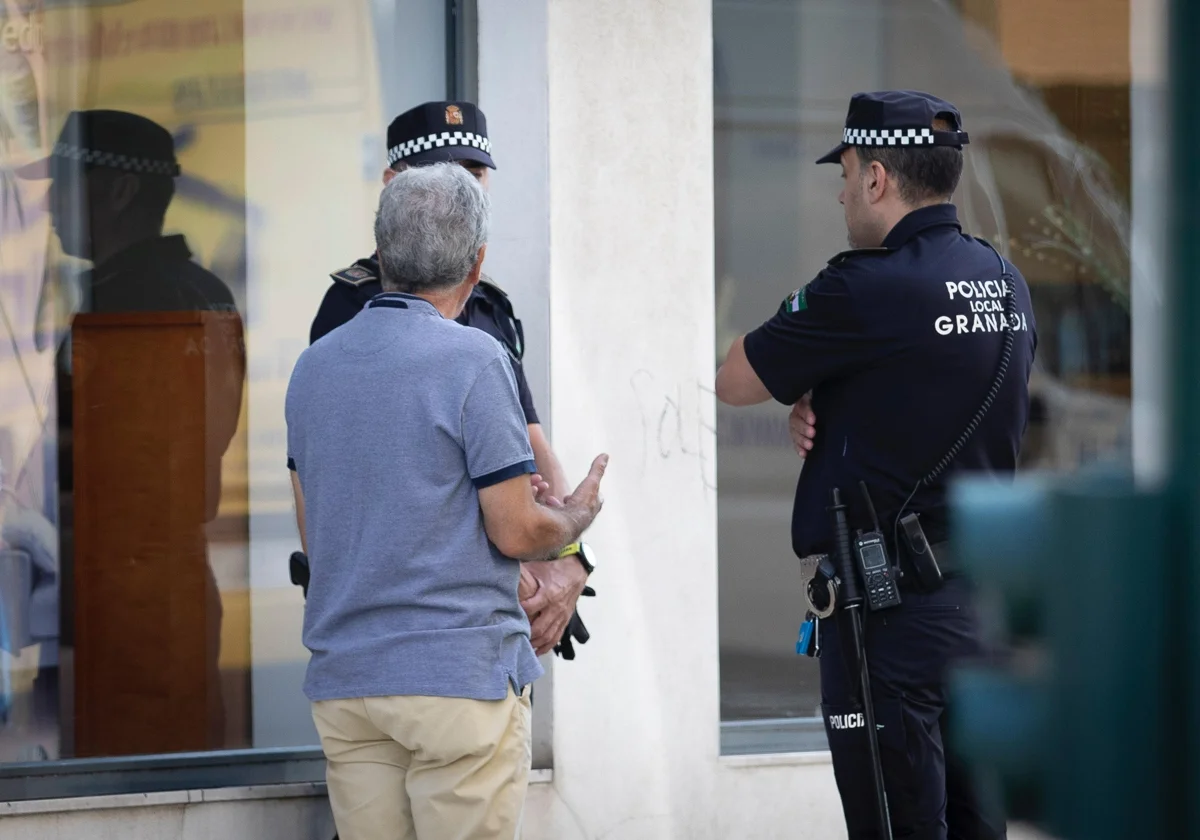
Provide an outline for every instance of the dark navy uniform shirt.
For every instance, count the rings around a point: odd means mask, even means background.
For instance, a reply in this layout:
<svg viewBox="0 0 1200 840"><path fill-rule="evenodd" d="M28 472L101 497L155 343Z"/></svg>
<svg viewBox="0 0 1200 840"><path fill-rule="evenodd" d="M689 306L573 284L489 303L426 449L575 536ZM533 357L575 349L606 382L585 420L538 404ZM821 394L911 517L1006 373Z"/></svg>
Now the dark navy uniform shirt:
<svg viewBox="0 0 1200 840"><path fill-rule="evenodd" d="M896 516L920 480L948 453L986 397L999 363L1007 317L1000 257L990 247L962 233L953 204L920 208L901 219L879 248L841 253L809 284L788 297L773 318L745 337L745 350L750 364L776 401L791 406L811 390L817 434L798 481L792 524L793 548L799 556L832 550L831 491L840 488L852 529L872 527L857 484L867 482L885 534L891 539ZM1016 268L1005 261L1014 283L1018 313L1011 359L1003 385L981 424L949 468L931 486L919 488L904 512L917 512L931 542L946 538L946 482L957 472L969 470L1012 476L1029 413L1028 381L1036 347L1036 332L1028 287Z"/></svg>
<svg viewBox="0 0 1200 840"><path fill-rule="evenodd" d="M471 294L457 322L480 329L496 338L508 351L517 383L519 398L528 426L539 421L521 361L523 357L523 330L505 293L492 283L481 280ZM357 260L353 266L331 275L335 282L328 290L313 321L310 332L310 344L347 322L362 310L372 297L382 292L379 266L376 256Z"/></svg>
<svg viewBox="0 0 1200 840"><path fill-rule="evenodd" d="M231 290L221 279L192 260L192 254L183 235L167 235L138 243L120 252L84 276L85 309L94 313L134 312L199 311L208 310L233 312L237 310Z"/></svg>

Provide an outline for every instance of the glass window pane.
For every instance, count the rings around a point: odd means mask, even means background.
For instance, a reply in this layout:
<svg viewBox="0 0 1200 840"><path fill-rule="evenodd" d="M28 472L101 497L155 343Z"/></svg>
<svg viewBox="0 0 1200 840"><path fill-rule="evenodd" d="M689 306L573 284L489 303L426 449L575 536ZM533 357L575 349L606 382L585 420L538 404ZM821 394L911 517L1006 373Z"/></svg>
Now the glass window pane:
<svg viewBox="0 0 1200 840"><path fill-rule="evenodd" d="M788 294L814 277L830 257L847 247L837 167L819 167L813 162L839 139L849 99L855 91L900 88L928 90L958 105L971 136L964 179L955 200L966 230L1001 246L1029 280L1039 329L1038 362L1032 383L1035 405L1022 456L1022 467L1072 470L1101 459L1130 458L1131 341L1130 310L1130 12L1128 2L1000 0L826 3L815 0L716 1L714 12L717 361L722 361L732 339L764 322ZM796 633L804 614L801 569L790 548L791 504L802 463L789 446L785 408L771 404L751 409L718 408L721 707L728 751L736 731L758 744L769 735L781 744L812 743L813 724L820 728L816 661L794 655ZM778 719L792 719L797 737L784 737ZM756 729L748 722L775 720Z"/></svg>
<svg viewBox="0 0 1200 840"><path fill-rule="evenodd" d="M300 640L304 596L289 580L288 556L299 547L285 457L282 395L330 275L371 250L371 219L385 162L384 128L396 112L447 93L449 43L445 0L224 0L73 3L15 0L0 7L0 370L0 763L316 744L316 737L300 685L308 655ZM69 120L76 110L122 111Z"/></svg>

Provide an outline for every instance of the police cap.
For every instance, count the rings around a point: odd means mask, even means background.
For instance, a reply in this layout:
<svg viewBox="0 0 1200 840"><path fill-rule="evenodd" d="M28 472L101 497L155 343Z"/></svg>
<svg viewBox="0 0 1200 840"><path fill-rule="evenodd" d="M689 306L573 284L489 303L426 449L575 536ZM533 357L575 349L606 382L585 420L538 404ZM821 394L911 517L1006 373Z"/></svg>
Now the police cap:
<svg viewBox="0 0 1200 840"><path fill-rule="evenodd" d="M393 120L387 131L388 163L390 167L402 161L413 165L436 162L473 161L495 169L495 164L490 154L491 149L484 113L470 102L427 102L405 112Z"/></svg>
<svg viewBox="0 0 1200 840"><path fill-rule="evenodd" d="M141 115L116 110L90 110L70 112L49 156L17 168L17 175L27 179L56 178L91 168L100 167L137 174L175 177L181 173L175 154L174 139L169 131L157 123Z"/></svg>
<svg viewBox="0 0 1200 840"><path fill-rule="evenodd" d="M842 151L855 146L896 147L931 146L943 145L960 148L969 142L967 133L963 131L960 112L951 103L923 92L906 90L855 93L851 99L845 124L842 143L818 160L818 164L840 162ZM935 118L949 123L950 130L933 129Z"/></svg>

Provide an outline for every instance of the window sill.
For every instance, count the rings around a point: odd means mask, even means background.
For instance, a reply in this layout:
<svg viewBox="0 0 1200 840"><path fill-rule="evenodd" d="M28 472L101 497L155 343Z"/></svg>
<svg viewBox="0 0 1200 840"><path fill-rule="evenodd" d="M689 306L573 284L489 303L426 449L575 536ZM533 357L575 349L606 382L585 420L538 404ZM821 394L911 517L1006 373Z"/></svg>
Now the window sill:
<svg viewBox="0 0 1200 840"><path fill-rule="evenodd" d="M735 721L723 721L720 725L720 754L724 757L767 757L775 755L801 755L828 752L828 743L822 718L783 718Z"/></svg>
<svg viewBox="0 0 1200 840"><path fill-rule="evenodd" d="M326 785L321 782L169 791L0 802L0 817L136 808L157 807L206 803L321 797L326 796ZM553 780L552 769L531 770L529 784L551 784Z"/></svg>
<svg viewBox="0 0 1200 840"><path fill-rule="evenodd" d="M765 754L733 755L725 755L720 757L721 766L737 769L748 768L791 766L815 766L832 765L831 752L826 751L813 751Z"/></svg>
<svg viewBox="0 0 1200 840"><path fill-rule="evenodd" d="M298 783L292 784L138 793L17 801L0 803L0 817L131 808L156 807L205 803L313 797L325 795L325 783Z"/></svg>

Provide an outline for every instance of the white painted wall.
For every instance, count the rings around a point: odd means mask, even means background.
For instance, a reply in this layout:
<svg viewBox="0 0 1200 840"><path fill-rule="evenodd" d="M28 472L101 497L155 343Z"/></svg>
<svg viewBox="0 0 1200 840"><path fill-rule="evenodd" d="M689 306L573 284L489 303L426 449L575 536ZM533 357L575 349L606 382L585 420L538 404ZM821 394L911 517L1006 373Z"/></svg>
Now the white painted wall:
<svg viewBox="0 0 1200 840"><path fill-rule="evenodd" d="M613 0L601 4L553 0L523 4L519 13L500 0L480 0L481 101L505 149L535 149L548 129L549 217L549 377L554 444L570 475L580 477L600 450L612 455L601 519L589 535L602 560L593 582L600 595L583 604L593 636L575 662L555 667L553 782L531 788L523 835L530 840L588 838L836 838L844 835L830 768L824 755L760 760L721 760L718 755L717 597L713 417L713 288L711 4L702 0ZM510 175L500 170L494 190L499 236L488 259L517 261L518 242L535 242L544 224L534 194L504 193ZM507 278L528 325L537 298ZM529 102L528 112L502 117L493 102ZM496 55L509 56L519 67L488 71ZM531 73L528 62L546 48L544 68ZM548 88L545 124L533 119Z"/></svg>
<svg viewBox="0 0 1200 840"><path fill-rule="evenodd" d="M488 181L493 210L485 270L489 278L509 295L525 336L524 368L541 422L553 442L549 373L549 248L550 224L547 50L547 7L545 2L500 3L483 1L478 6L479 27L489 33L478 42L478 103L488 120L488 132L497 168ZM546 769L552 765L553 685L556 657L552 654L541 658L546 673L534 687L533 766Z"/></svg>

